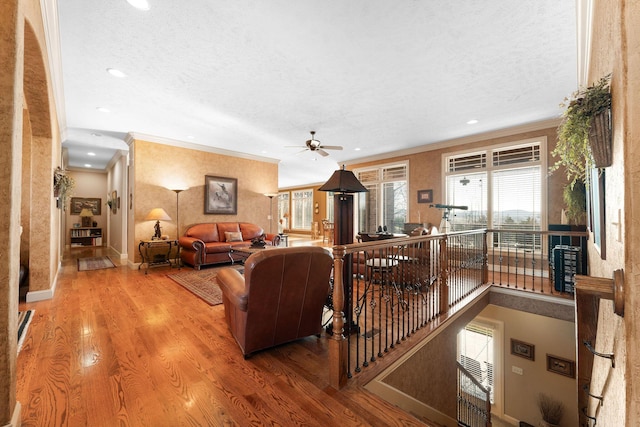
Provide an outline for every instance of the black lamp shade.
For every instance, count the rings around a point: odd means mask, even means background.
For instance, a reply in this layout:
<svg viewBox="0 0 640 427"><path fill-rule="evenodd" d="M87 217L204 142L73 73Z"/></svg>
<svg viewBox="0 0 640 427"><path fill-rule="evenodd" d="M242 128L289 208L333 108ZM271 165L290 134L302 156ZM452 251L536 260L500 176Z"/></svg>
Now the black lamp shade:
<svg viewBox="0 0 640 427"><path fill-rule="evenodd" d="M350 170L346 170L343 165L343 168L335 171L326 183L319 188L319 191L323 191L339 193L349 193L366 192L368 191L360 182Z"/></svg>

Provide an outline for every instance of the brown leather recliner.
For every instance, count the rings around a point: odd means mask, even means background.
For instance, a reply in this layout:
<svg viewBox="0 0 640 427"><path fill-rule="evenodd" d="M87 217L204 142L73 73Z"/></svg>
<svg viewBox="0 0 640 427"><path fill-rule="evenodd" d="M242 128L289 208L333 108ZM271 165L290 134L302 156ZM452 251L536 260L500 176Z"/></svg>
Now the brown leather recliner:
<svg viewBox="0 0 640 427"><path fill-rule="evenodd" d="M222 291L226 320L231 331L245 357L257 351L312 335L320 335L322 328L322 312L330 287L329 281L333 264L333 259L328 250L321 247L304 246L298 247L267 249L251 255L245 262L244 276L232 268L221 269L218 273L216 279Z"/></svg>

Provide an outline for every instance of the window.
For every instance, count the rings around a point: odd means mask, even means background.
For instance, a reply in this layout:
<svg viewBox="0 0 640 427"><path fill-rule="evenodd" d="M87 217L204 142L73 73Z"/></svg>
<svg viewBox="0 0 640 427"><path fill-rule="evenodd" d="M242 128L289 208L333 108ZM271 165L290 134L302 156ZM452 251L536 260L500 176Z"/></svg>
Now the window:
<svg viewBox="0 0 640 427"><path fill-rule="evenodd" d="M289 211L290 207L289 205L290 199L289 201L290 196L289 192L278 193L277 204L278 226L278 233L284 233L284 230L289 228L289 217L290 219Z"/></svg>
<svg viewBox="0 0 640 427"><path fill-rule="evenodd" d="M291 210L291 228L297 230L311 230L311 226L313 214L313 189L304 189L302 190L298 190L292 191Z"/></svg>
<svg viewBox="0 0 640 427"><path fill-rule="evenodd" d="M330 222L334 222L334 192L327 192L326 195L326 214L325 218Z"/></svg>
<svg viewBox="0 0 640 427"><path fill-rule="evenodd" d="M465 327L458 335L458 359L460 364L481 384L490 392L490 398L492 405L494 402L494 368L495 364L494 353L494 333L493 328L488 325L472 322Z"/></svg>
<svg viewBox="0 0 640 427"><path fill-rule="evenodd" d="M448 224L450 231L456 231L482 228L532 230L541 230L546 224L546 219L543 215L543 202L546 196L545 159L540 152L546 152L546 137L507 145L493 146L481 151L445 155L445 178L447 204L457 206L467 206L467 210L453 209ZM521 239L535 239L531 236L524 237L500 233L501 242L493 241L496 246L519 244ZM539 237L535 237L536 242L539 246Z"/></svg>
<svg viewBox="0 0 640 427"><path fill-rule="evenodd" d="M408 199L407 189L408 163L381 166L374 169L364 169L355 171L356 176L369 192L358 193L358 206L357 210L358 220L358 231L374 232L380 227L386 227L388 232L397 233L403 232L405 221L407 223Z"/></svg>

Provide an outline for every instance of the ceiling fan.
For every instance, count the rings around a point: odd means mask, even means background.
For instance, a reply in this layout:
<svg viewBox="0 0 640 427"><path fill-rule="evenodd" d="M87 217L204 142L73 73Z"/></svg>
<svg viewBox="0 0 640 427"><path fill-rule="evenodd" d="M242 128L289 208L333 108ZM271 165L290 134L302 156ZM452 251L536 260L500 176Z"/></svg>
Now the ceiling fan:
<svg viewBox="0 0 640 427"><path fill-rule="evenodd" d="M308 150L314 152L316 152L325 157L330 154L323 150L341 150L344 148L341 146L332 146L322 145L320 141L315 138L315 131L310 131L311 139L306 141L306 146L304 151Z"/></svg>

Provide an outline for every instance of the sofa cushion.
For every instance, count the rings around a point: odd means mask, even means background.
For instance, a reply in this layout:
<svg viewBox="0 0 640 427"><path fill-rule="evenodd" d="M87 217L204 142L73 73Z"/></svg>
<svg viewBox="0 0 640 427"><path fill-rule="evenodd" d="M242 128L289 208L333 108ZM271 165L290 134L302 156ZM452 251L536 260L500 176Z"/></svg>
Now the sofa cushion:
<svg viewBox="0 0 640 427"><path fill-rule="evenodd" d="M214 253L222 253L229 252L231 249L231 245L225 242L207 242L209 243L205 243L205 253L209 254Z"/></svg>
<svg viewBox="0 0 640 427"><path fill-rule="evenodd" d="M226 233L225 231L225 241L228 242L242 242L243 240L243 236L241 232L231 232L227 231Z"/></svg>
<svg viewBox="0 0 640 427"><path fill-rule="evenodd" d="M221 239L219 239L218 229L215 223L204 223L198 224L192 226L185 231L185 236L197 238L205 242L217 242Z"/></svg>
<svg viewBox="0 0 640 427"><path fill-rule="evenodd" d="M221 239L219 240L224 241L225 241L225 233L228 232L240 232L239 224L236 222L220 222L222 223L217 223L218 231L219 236L220 235Z"/></svg>
<svg viewBox="0 0 640 427"><path fill-rule="evenodd" d="M240 223L239 226L243 236L243 240L251 240L258 237L262 236L264 234L264 230L256 224L248 223Z"/></svg>

